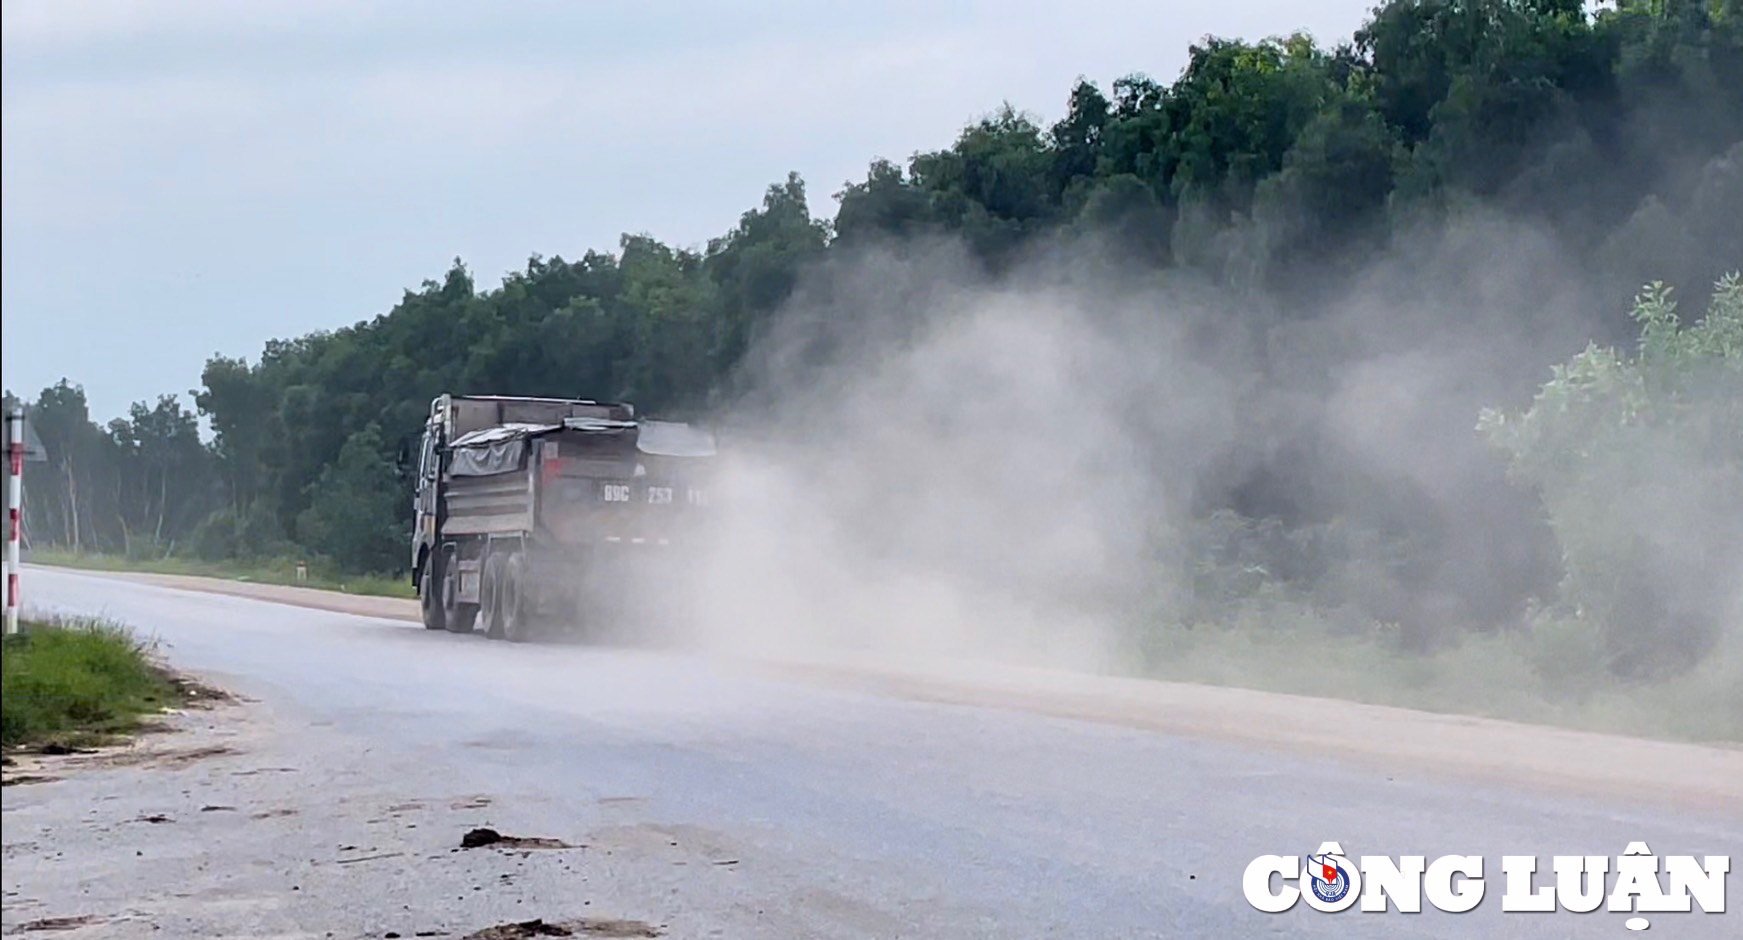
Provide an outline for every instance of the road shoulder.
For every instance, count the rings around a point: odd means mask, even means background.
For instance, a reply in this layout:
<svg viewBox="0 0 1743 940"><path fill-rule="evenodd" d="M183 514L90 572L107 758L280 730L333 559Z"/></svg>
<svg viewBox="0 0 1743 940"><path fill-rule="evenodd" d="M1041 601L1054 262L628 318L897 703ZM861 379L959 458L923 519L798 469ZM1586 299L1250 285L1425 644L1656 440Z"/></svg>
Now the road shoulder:
<svg viewBox="0 0 1743 940"><path fill-rule="evenodd" d="M525 923L563 924L588 936L647 937L663 935L662 925L631 916L608 916L612 888L582 874L593 834L585 831L526 839L516 827L520 815L493 793L449 792L397 756L378 755L355 738L278 715L268 703L236 699L213 707L165 715L162 727L122 744L65 754L21 755L4 790L4 896L0 933L49 932L120 938L180 936L365 937L519 937ZM487 829L505 836L462 849L464 833ZM626 876L623 890L636 891L647 879Z"/></svg>
<svg viewBox="0 0 1743 940"><path fill-rule="evenodd" d="M873 694L965 706L1009 709L1348 760L1386 772L1505 784L1547 793L1615 800L1636 800L1743 816L1743 747L1672 742L1253 690L957 662L916 663L875 656L813 656L805 660L759 660L745 664L781 678L863 690ZM419 620L416 601L188 576L91 573L140 583L410 622Z"/></svg>

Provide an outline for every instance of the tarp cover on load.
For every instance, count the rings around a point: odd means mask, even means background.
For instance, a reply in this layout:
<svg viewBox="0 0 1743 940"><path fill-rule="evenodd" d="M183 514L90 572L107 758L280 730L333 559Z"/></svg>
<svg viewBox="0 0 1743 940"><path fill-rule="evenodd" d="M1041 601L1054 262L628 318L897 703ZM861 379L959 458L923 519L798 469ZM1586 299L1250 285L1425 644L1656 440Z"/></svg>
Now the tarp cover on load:
<svg viewBox="0 0 1743 940"><path fill-rule="evenodd" d="M607 434L631 432L638 428L638 423L634 421L618 420L584 416L582 417L571 417L564 420L561 427L566 430L598 434Z"/></svg>
<svg viewBox="0 0 1743 940"><path fill-rule="evenodd" d="M708 432L683 423L656 421L643 421L637 439L638 450L649 455L679 457L704 457L716 455L716 445L713 435Z"/></svg>
<svg viewBox="0 0 1743 940"><path fill-rule="evenodd" d="M516 471L524 468L531 438L540 434L559 429L560 425L521 424L516 423L483 429L463 435L450 444L449 472L455 476L487 476Z"/></svg>
<svg viewBox="0 0 1743 940"><path fill-rule="evenodd" d="M519 471L525 468L532 439L558 431L603 435L634 434L638 451L657 456L688 457L712 457L716 451L714 439L710 433L682 423L653 421L639 422L582 417L565 419L561 424L514 423L483 429L466 434L450 443L450 475L466 477L487 476Z"/></svg>

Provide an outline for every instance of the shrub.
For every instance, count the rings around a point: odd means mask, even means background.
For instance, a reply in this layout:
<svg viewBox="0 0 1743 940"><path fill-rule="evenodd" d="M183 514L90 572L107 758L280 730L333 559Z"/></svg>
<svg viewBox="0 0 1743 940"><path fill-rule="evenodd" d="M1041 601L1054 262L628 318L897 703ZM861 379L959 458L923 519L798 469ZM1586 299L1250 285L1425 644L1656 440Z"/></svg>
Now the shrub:
<svg viewBox="0 0 1743 940"><path fill-rule="evenodd" d="M1743 583L1743 379L1743 284L1734 273L1718 282L1706 317L1689 326L1681 325L1669 289L1652 284L1639 296L1633 315L1641 327L1638 351L1631 357L1594 345L1557 368L1526 411L1515 414L1486 409L1479 421L1478 430L1508 456L1510 473L1539 492L1561 550L1564 573L1560 596L1572 621L1597 634L1605 667L1614 674L1637 677L1687 672L1739 627L1739 585ZM1546 639L1550 647L1567 645L1571 638ZM1565 633L1570 625L1559 623L1542 629Z"/></svg>
<svg viewBox="0 0 1743 940"><path fill-rule="evenodd" d="M12 746L67 734L99 734L131 728L141 713L155 710L175 700L175 688L149 660L149 649L124 628L104 621L76 620L21 624L20 633L5 638L0 666L4 674L0 700L0 743Z"/></svg>

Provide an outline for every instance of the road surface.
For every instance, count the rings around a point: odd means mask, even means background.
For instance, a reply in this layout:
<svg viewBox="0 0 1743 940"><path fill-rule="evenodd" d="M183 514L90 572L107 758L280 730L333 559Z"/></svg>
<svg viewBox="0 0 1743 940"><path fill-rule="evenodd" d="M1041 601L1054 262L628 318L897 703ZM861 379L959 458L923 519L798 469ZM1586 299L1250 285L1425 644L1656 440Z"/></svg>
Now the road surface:
<svg viewBox="0 0 1743 940"><path fill-rule="evenodd" d="M509 644L427 631L407 622L68 572L31 569L26 590L33 610L108 615L158 637L173 664L244 698L238 705L185 715L181 733L151 736L155 759L98 761L61 781L5 788L5 931L85 921L70 937L456 937L509 920L581 921L593 935L695 937L866 937L1629 936L1625 913L1501 915L1502 875L1491 867L1486 901L1471 914L1257 913L1241 895L1242 871L1259 854L1303 855L1334 839L1350 854L1501 855L1616 854L1642 840L1657 854L1733 854L1743 843L1743 777L1736 752L1582 738L1561 733L1507 732L1460 719L1392 718L1364 728L1378 757L1240 733L1170 732L1167 725L1048 706L1049 698L982 691L951 697L910 683L869 684L656 651ZM1558 749L1617 756L1617 786L1572 792L1544 761ZM1480 774L1402 756L1443 734L1499 742ZM1651 914L1651 938L1735 935L1737 897L1723 914ZM462 833L477 827L562 841L572 848L458 849ZM1312 743L1309 726L1371 720L1330 703L1288 739Z"/></svg>

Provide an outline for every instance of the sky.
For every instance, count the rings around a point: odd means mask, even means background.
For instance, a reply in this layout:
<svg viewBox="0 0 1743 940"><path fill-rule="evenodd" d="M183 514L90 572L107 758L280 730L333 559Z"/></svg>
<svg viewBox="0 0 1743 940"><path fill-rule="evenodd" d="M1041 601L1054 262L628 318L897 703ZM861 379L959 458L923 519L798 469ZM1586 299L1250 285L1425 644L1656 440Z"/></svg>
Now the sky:
<svg viewBox="0 0 1743 940"><path fill-rule="evenodd" d="M1 7L3 140L0 144L0 320L4 386L29 398L64 377L85 388L97 421L124 414L130 402L192 391L210 355L257 357L265 341L345 326L376 316L461 257L485 288L534 255L576 257L588 249L613 250L623 232L646 233L679 246L703 247L791 170L804 176L813 213L829 218L843 183L863 178L869 161L946 147L965 124L1008 103L1052 122L1079 75L1102 84L1138 71L1168 82L1183 68L1190 44L1207 35L1253 39L1305 29L1327 46L1350 37L1372 0L981 2L758 0L714 4L634 0L518 0L465 4L379 0L21 0Z"/></svg>

